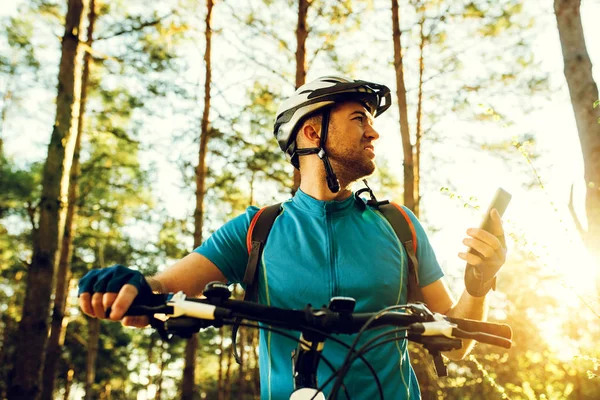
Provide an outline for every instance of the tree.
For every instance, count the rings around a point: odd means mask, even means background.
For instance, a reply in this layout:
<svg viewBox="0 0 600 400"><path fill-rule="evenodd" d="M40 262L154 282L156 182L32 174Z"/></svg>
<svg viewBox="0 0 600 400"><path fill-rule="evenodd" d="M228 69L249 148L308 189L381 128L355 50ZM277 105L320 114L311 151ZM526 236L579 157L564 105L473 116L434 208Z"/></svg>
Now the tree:
<svg viewBox="0 0 600 400"><path fill-rule="evenodd" d="M205 69L204 92L204 105L201 123L200 142L198 160L198 164L196 170L196 206L194 214L194 249L202 244L202 236L204 217L204 206L206 171L206 158L208 147L208 142L211 134L210 125L210 106L211 98L210 87L212 82L211 77L212 21L212 13L214 4L213 0L206 0L207 13L205 19L205 42L206 46L204 55ZM193 400L195 389L195 379L196 353L198 346L198 335L192 335L188 340L186 347L185 365L182 386L182 399L189 400Z"/></svg>
<svg viewBox="0 0 600 400"><path fill-rule="evenodd" d="M296 31L296 38L297 42L296 53L296 63L295 86L297 89L305 83L307 70L306 49L306 42L308 35L307 19L308 9L311 4L309 0L298 0L298 19ZM292 195L297 191L300 185L300 171L294 168L294 180L292 190Z"/></svg>
<svg viewBox="0 0 600 400"><path fill-rule="evenodd" d="M402 50L399 7L398 0L392 0L392 17L394 57L394 67L396 74L397 97L399 110L399 119L402 142L404 161L403 165L404 179L404 205L413 211L418 217L418 212L417 208L418 200L415 196L417 190L415 187L415 166L414 155L415 151L412 144L408 122L408 108L406 94L406 88L404 76L404 66Z"/></svg>
<svg viewBox="0 0 600 400"><path fill-rule="evenodd" d="M581 0L554 0L554 7L564 63L564 73L567 83L580 141L584 164L584 176L586 187L586 196L585 207L588 224L588 228L585 232L579 220L573 210L573 204L569 205L581 235L588 248L600 265L600 253L597 244L600 239L600 124L600 108L593 105L599 100L598 88L592 74L592 64L587 49L580 14ZM600 287L600 279L597 286Z"/></svg>
<svg viewBox="0 0 600 400"><path fill-rule="evenodd" d="M63 324L71 272L70 268L73 246L73 238L75 227L74 221L76 214L76 204L78 200L78 181L80 173L80 166L79 162L80 156L89 81L91 60L90 52L93 42L93 35L96 18L96 5L95 0L90 0L88 6L88 21L86 46L89 50L84 53L81 82L80 105L77 128L77 134L72 166L70 173L70 183L68 193L68 205L63 238L61 247L56 279L55 293L49 341L46 351L43 379L42 400L52 400L56 375L56 367L60 351L61 341L64 341Z"/></svg>
<svg viewBox="0 0 600 400"><path fill-rule="evenodd" d="M33 257L27 276L27 290L23 310L23 316L19 325L19 341L17 347L18 358L15 364L15 376L8 391L8 398L37 398L40 391L40 381L47 341L48 325L47 320L57 255L63 233L68 191L69 176L75 144L79 103L80 67L78 58L83 6L82 0L69 0L62 46L57 99L56 118L48 151L42 182L42 195L39 206L40 210L39 225L34 231Z"/></svg>

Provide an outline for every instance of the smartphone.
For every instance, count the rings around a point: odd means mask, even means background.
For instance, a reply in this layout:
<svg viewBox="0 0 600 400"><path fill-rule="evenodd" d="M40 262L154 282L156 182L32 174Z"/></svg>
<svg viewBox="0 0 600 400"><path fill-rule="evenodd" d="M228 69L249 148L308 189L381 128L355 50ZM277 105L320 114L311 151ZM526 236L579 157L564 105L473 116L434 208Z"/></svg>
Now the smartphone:
<svg viewBox="0 0 600 400"><path fill-rule="evenodd" d="M498 212L501 217L502 217L512 197L510 193L501 188L498 188L485 214L481 224L480 228L485 230L489 232L491 228L491 219L490 214L491 210L495 208Z"/></svg>

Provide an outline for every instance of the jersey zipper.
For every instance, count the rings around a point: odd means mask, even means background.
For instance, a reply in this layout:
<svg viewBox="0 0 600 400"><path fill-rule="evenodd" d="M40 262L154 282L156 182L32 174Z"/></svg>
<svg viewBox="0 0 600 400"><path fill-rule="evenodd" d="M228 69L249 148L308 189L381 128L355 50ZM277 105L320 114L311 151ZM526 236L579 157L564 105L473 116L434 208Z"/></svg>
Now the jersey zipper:
<svg viewBox="0 0 600 400"><path fill-rule="evenodd" d="M326 214L327 230L328 237L329 257L329 261L331 273L331 293L330 298L337 296L338 288L338 281L336 264L335 259L335 249L333 241L334 239L332 223L332 217L330 214Z"/></svg>

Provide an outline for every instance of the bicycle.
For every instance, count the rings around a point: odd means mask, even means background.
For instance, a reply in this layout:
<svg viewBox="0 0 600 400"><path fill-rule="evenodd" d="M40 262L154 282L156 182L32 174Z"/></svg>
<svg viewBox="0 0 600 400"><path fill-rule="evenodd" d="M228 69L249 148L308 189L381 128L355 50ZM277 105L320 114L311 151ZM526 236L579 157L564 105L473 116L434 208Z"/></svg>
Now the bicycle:
<svg viewBox="0 0 600 400"><path fill-rule="evenodd" d="M173 336L188 337L210 326L218 328L224 325L238 325L273 331L298 341L298 346L293 353L293 373L294 389L289 400L326 400L322 389L335 379L328 399L335 399L340 389L344 389L343 378L354 362L360 360L366 364L373 376L382 400L383 391L376 373L363 356L374 348L390 341L407 340L419 343L432 355L437 376L447 376L447 371L440 353L461 348L463 338L510 349L512 342L512 331L509 325L449 317L431 311L422 303L393 306L373 313L353 313L356 300L346 297L333 297L327 307L315 308L309 304L302 310L279 308L246 301L230 299L231 293L227 285L220 282L210 282L203 292L205 298L187 298L183 292L165 295L155 295L147 305L133 304L125 315L148 315L152 325L165 341ZM349 348L343 364L337 370L322 357L321 353L325 340L333 340ZM368 329L374 329L383 326L393 326L397 328L378 335L357 349L358 339ZM319 386L317 379L317 368L322 359L333 371L330 378ZM358 334L350 347L331 334ZM292 330L302 332L299 339L279 329ZM264 325L240 322L243 320L253 321ZM161 314L167 318L157 319L155 314Z"/></svg>

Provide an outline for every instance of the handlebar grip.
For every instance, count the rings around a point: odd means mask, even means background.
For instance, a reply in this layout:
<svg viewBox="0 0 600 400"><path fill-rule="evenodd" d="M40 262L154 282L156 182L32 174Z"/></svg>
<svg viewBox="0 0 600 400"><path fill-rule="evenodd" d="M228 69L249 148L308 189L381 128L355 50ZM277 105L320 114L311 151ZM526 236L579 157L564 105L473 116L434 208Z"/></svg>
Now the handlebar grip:
<svg viewBox="0 0 600 400"><path fill-rule="evenodd" d="M464 331L469 332L477 332L501 337L505 339L512 340L512 330L510 326L506 324L503 324L488 322L457 318L447 317L445 318L452 323L456 324L458 328Z"/></svg>
<svg viewBox="0 0 600 400"><path fill-rule="evenodd" d="M131 305L124 315L127 316L150 316L157 313L165 313L172 312L172 307L165 305L170 295L166 294L150 294L152 295L147 295L142 298L136 297ZM107 315L110 311L110 307L107 311Z"/></svg>
<svg viewBox="0 0 600 400"><path fill-rule="evenodd" d="M490 334L479 332L472 332L461 331L460 329L454 328L452 334L455 338L468 339L476 340L477 342L484 343L510 349L512 345L511 340L506 338L501 337Z"/></svg>
<svg viewBox="0 0 600 400"><path fill-rule="evenodd" d="M158 313L155 309L157 307L153 307L142 305L133 305L126 311L125 316L148 316L153 314Z"/></svg>

